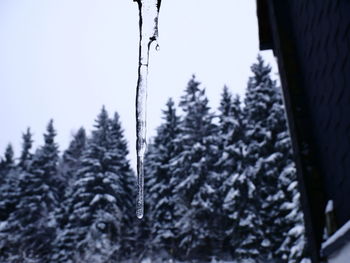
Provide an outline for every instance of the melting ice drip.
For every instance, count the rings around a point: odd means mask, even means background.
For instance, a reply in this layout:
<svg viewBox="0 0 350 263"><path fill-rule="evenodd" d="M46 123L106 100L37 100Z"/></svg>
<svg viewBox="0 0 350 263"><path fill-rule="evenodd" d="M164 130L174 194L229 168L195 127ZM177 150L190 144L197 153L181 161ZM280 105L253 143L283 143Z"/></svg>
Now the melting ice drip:
<svg viewBox="0 0 350 263"><path fill-rule="evenodd" d="M149 52L152 43L155 42L157 51L159 47L157 43L158 33L158 17L161 0L133 0L138 3L139 11L140 42L139 47L139 57L138 78L136 96L136 132L137 139L136 143L137 157L137 189L138 187L136 213L137 217L141 219L144 213L144 157L146 149L146 115L147 93L147 78L148 74Z"/></svg>

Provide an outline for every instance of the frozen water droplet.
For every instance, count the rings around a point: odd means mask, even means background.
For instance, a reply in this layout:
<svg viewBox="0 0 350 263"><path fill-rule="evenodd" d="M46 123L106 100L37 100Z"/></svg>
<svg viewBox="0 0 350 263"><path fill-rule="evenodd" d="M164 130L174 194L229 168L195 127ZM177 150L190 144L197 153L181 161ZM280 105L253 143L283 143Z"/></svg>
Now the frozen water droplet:
<svg viewBox="0 0 350 263"><path fill-rule="evenodd" d="M159 51L160 50L160 46L157 42L156 48L155 46L156 51Z"/></svg>
<svg viewBox="0 0 350 263"><path fill-rule="evenodd" d="M159 46L157 42L158 34L158 17L161 0L135 0L138 4L139 9L140 29L139 60L138 77L136 96L136 132L137 140L136 144L137 156L137 201L136 214L139 219L143 218L144 208L144 157L146 149L146 116L147 94L147 80L148 74L149 52L150 47L153 41L157 41L156 50L159 50Z"/></svg>

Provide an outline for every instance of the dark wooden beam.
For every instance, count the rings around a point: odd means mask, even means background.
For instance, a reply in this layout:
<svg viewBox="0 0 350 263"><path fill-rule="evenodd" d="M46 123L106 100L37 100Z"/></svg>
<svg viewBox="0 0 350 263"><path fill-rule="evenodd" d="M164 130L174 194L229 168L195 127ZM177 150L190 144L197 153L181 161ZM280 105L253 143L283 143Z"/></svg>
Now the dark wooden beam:
<svg viewBox="0 0 350 263"><path fill-rule="evenodd" d="M302 206L305 221L309 252L313 263L319 263L323 260L320 257L320 250L322 239L322 235L324 224L324 213L325 201L323 183L315 157L312 137L310 133L310 120L307 106L305 102L304 89L305 87L302 78L301 68L298 60L291 22L288 10L288 1L270 0L267 1L269 22L273 43L273 50L278 59L278 64L288 119L288 123L292 140L295 159L297 167L297 173Z"/></svg>
<svg viewBox="0 0 350 263"><path fill-rule="evenodd" d="M257 11L258 22L259 36L259 44L260 50L264 50L273 49L273 44L270 25L268 8L267 1L268 0L258 0L256 1Z"/></svg>

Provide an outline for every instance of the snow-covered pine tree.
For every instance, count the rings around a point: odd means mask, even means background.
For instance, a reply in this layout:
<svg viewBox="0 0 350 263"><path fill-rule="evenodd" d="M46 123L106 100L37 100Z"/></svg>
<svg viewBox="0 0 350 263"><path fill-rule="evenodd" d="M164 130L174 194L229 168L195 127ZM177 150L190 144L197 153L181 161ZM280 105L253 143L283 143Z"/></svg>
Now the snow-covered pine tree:
<svg viewBox="0 0 350 263"><path fill-rule="evenodd" d="M19 183L20 173L28 170L32 156L30 150L32 146L32 136L29 127L26 132L22 136L22 150L21 154L17 168L14 159L14 155L12 147L9 145L6 150L5 155L5 160L7 173L3 175L5 176L4 184L0 188L0 221L6 220L16 207L19 200Z"/></svg>
<svg viewBox="0 0 350 263"><path fill-rule="evenodd" d="M63 202L60 202L57 206L55 210L50 216L50 222L58 232L67 222L69 214L68 213L65 201L66 197L70 195L73 188L73 184L77 179L77 172L80 167L81 169L81 160L84 149L85 151L86 143L87 139L85 130L82 126L74 135L68 147L64 152L62 156L59 161L58 168L58 173L63 183L60 190L62 197Z"/></svg>
<svg viewBox="0 0 350 263"><path fill-rule="evenodd" d="M4 157L0 162L0 185L2 184L2 180L5 179L6 174L10 171L9 170L13 169L15 165L14 154L13 148L11 144L8 144L6 148L4 153Z"/></svg>
<svg viewBox="0 0 350 263"><path fill-rule="evenodd" d="M32 134L29 127L26 131L27 132L23 133L22 138L23 142L22 143L22 150L21 155L19 159L19 167L23 170L28 170L32 159L33 155L30 150L31 150L33 142L32 135Z"/></svg>
<svg viewBox="0 0 350 263"><path fill-rule="evenodd" d="M285 201L280 208L285 217L280 228L284 234L284 238L283 242L276 252L277 257L288 263L296 263L307 262L306 257L307 259L305 232L305 228L303 215L301 211L300 198L300 194L297 188L296 173L295 164L292 162L285 167L280 176L280 184L286 196Z"/></svg>
<svg viewBox="0 0 350 263"><path fill-rule="evenodd" d="M4 158L0 160L0 222L6 220L9 214L13 208L13 203L14 199L10 198L12 190L11 188L13 181L16 176L14 175L15 171L15 166L14 153L12 145L8 144L5 150L4 154Z"/></svg>
<svg viewBox="0 0 350 263"><path fill-rule="evenodd" d="M240 191L243 186L241 184L247 183L247 181L236 181L242 172L243 152L244 147L243 138L243 116L240 99L238 95L234 97L232 95L225 86L224 88L220 102L219 113L219 130L218 134L219 140L219 149L220 155L216 164L216 178L217 178L220 207L221 211L217 217L221 219L218 225L222 227L222 231L223 246L222 250L226 253L232 253L237 245L238 240L235 235L234 232L240 220L239 211L242 211L242 197Z"/></svg>
<svg viewBox="0 0 350 263"><path fill-rule="evenodd" d="M78 172L77 179L74 183L72 189L64 202L68 213L68 217L55 241L51 262L112 262L119 261L123 254L121 250L121 238L128 240L128 236L123 236L125 232L123 223L131 212L130 205L132 196L125 187L127 181L132 181L132 173L129 167L126 158L126 144L122 132L118 118L116 116L113 121L109 119L104 106L96 121L95 129L92 133L82 157L81 166ZM125 179L128 175L131 179Z"/></svg>
<svg viewBox="0 0 350 263"><path fill-rule="evenodd" d="M11 144L8 144L5 150L3 163L4 167L8 168L9 169L13 168L15 163L14 158L14 153L13 148Z"/></svg>
<svg viewBox="0 0 350 263"><path fill-rule="evenodd" d="M150 250L156 252L156 257L160 257L163 251L172 258L176 249L175 240L175 224L177 219L174 214L176 213L175 208L175 200L173 196L173 191L176 185L170 184L172 177L172 169L170 161L180 152L175 142L175 140L179 134L179 125L180 119L177 115L173 100L169 99L166 104L166 108L163 112L163 123L157 129L157 134L150 145L147 153L145 162L146 166L145 173L146 178L145 182L146 196L145 202L148 209L147 215L149 231L150 239Z"/></svg>
<svg viewBox="0 0 350 263"><path fill-rule="evenodd" d="M246 145L244 171L242 174L245 178L250 180L254 186L254 200L251 202L253 211L259 212L249 216L255 218L255 223L251 225L252 230L251 234L254 235L254 244L255 248L253 257L259 257L266 260L272 257L273 248L276 244L275 240L279 240L279 236L274 236L271 222L266 222L273 218L268 216L278 211L277 204L274 208L274 202L270 202L278 190L278 171L272 172L273 167L268 167L267 161L275 156L274 141L274 132L268 121L270 114L275 102L276 84L270 77L271 67L264 64L263 58L259 55L256 63L251 66L253 76L249 78L245 99L244 117L245 123L245 132L244 136ZM242 246L236 251L249 251ZM244 257L251 257L245 253ZM242 218L242 222L246 221Z"/></svg>
<svg viewBox="0 0 350 263"><path fill-rule="evenodd" d="M170 161L173 171L173 179L169 182L175 186L173 193L176 203L176 211L175 218L180 218L176 222L177 240L179 250L177 254L179 258L195 258L207 260L211 253L212 220L215 215L215 210L211 201L216 193L212 186L212 180L210 174L214 161L214 157L217 150L217 146L214 142L214 133L215 127L212 122L213 116L208 105L208 100L205 95L205 90L199 87L200 83L193 77L189 82L185 90L185 94L181 97L180 106L185 114L183 119L180 124L180 133L176 141L178 147L181 147L181 152Z"/></svg>
<svg viewBox="0 0 350 263"><path fill-rule="evenodd" d="M293 226L293 224L286 225L285 217L289 212L282 208L284 203L293 201L288 198L288 193L285 182L283 187L281 175L287 166L292 163L291 156L291 145L289 139L281 93L274 80L270 77L271 67L265 64L261 56L258 56L258 60L251 68L254 75L249 79L245 101L245 137L247 147L245 153L245 168L243 175L248 174L255 186L254 197L255 210L257 211L257 220L254 226L256 235L256 247L260 258L264 260L279 258L278 251L285 239L286 234ZM289 178L289 184L293 183L296 178Z"/></svg>
<svg viewBox="0 0 350 263"><path fill-rule="evenodd" d="M77 169L81 166L81 160L82 154L85 148L87 139L85 130L82 126L74 135L72 140L69 145L67 150L65 150L59 163L59 172L64 180L64 184L65 188L70 189L71 183L75 181L76 173Z"/></svg>
<svg viewBox="0 0 350 263"><path fill-rule="evenodd" d="M0 187L0 251L0 262L11 262L12 255L16 253L16 249L14 248L9 240L8 224L8 220L10 216L15 210L20 199L20 194L19 183L20 173L23 172L24 168L28 168L28 163L31 153L30 154L31 143L31 134L28 128L27 133L23 134L22 152L18 166L19 167L14 167L14 161L7 160L7 163L11 163L12 169L7 172L4 183ZM7 159L13 159L13 152L14 151L10 150L11 153L7 153Z"/></svg>
<svg viewBox="0 0 350 263"><path fill-rule="evenodd" d="M289 263L294 263L301 262L306 257L305 234L305 229L300 202L300 194L297 187L298 187L295 164L293 159L291 142L286 121L285 111L280 90L276 92L275 104L272 109L268 120L271 128L275 133L275 142L274 146L276 154L274 159L268 158L270 166L274 168L278 174L278 187L279 191L273 196L274 205L280 204L279 210L275 214L275 227L274 232L282 233L281 239L278 243L276 242L275 258L280 258Z"/></svg>
<svg viewBox="0 0 350 263"><path fill-rule="evenodd" d="M62 183L58 175L58 163L59 157L58 144L54 141L57 134L54 128L53 124L53 120L50 120L47 126L46 133L44 133L44 145L37 150L33 156L31 165L30 169L30 173L39 178L42 179L42 183L46 185L44 188L48 188L43 192L42 198L46 204L48 211L52 211L56 206L57 202L59 201L60 191L60 186Z"/></svg>
<svg viewBox="0 0 350 263"><path fill-rule="evenodd" d="M47 256L50 252L50 245L53 232L48 229L48 216L57 203L57 173L58 147L54 140L56 132L53 126L52 119L47 126L47 131L44 135L44 145L37 150L30 163L20 170L18 181L18 203L15 210L9 216L2 230L3 237L7 237L3 241L4 247L10 251L8 262L25 262L30 259L35 260L40 260L40 262L47 262ZM30 147L26 144L31 140L29 136L24 136L23 151L29 151Z"/></svg>
<svg viewBox="0 0 350 263"><path fill-rule="evenodd" d="M0 179L0 262L8 262L8 260L11 256L13 252L14 248L12 248L8 241L8 236L7 227L10 214L14 211L18 201L17 196L17 192L18 190L17 185L18 171L15 167L14 154L11 144L10 144L5 148L4 158L1 162Z"/></svg>
<svg viewBox="0 0 350 263"><path fill-rule="evenodd" d="M121 236L120 245L120 249L114 256L115 260L120 260L120 258L128 258L135 254L135 238L136 234L135 223L135 209L136 191L135 193L136 178L128 160L127 157L129 153L127 141L126 141L119 114L115 113L113 117L109 120L110 126L109 147L111 162L116 168L115 172L118 176L118 183L121 191L117 193L119 198L118 206L119 206L122 212L122 216L120 224L122 226L120 234Z"/></svg>
<svg viewBox="0 0 350 263"><path fill-rule="evenodd" d="M23 141L22 144L22 150L21 154L17 168L13 156L13 151L11 146L8 147L5 154L5 162L3 162L8 164L4 168L8 171L4 175L5 180L3 186L0 186L0 220L6 220L11 213L13 212L19 201L19 181L20 173L29 169L30 162L32 155L30 151L32 144L32 136L29 127L26 132L22 136Z"/></svg>
<svg viewBox="0 0 350 263"><path fill-rule="evenodd" d="M0 222L6 220L15 207L16 203L14 196L15 186L14 184L17 177L18 176L17 171L15 168L14 153L11 143L5 148L4 160L2 160L0 174Z"/></svg>

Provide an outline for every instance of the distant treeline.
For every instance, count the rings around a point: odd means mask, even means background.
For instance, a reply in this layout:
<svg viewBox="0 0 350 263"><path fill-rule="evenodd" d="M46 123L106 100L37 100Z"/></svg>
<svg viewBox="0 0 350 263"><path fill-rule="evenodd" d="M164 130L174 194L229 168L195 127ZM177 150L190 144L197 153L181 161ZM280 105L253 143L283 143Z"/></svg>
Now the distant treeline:
<svg viewBox="0 0 350 263"><path fill-rule="evenodd" d="M0 263L44 262L57 263L86 263L139 262L147 258L152 262L214 262L218 260L229 260L237 262L271 262L294 263L306 262L306 256L303 217L300 208L295 167L280 89L271 77L271 68L258 56L257 62L251 66L252 75L249 79L243 103L224 86L218 111L214 113L209 107L205 91L194 76L190 79L179 104L182 114L177 113L173 100L169 99L163 112L163 119L155 137L149 142L145 163L145 217L140 221L135 214L135 200L136 178L127 159L128 148L117 112L110 117L104 107L97 117L93 132L88 135L81 127L74 136L67 150L60 155L55 140L56 132L51 119L44 134L44 144L33 152L32 147L32 135L29 129L24 133L21 154L16 159L11 145L7 147L0 163Z"/></svg>

